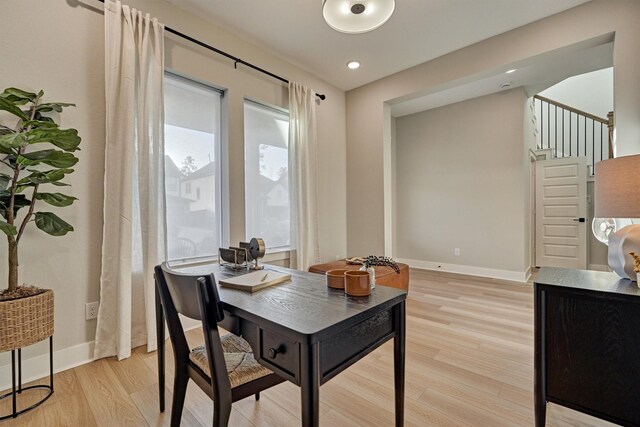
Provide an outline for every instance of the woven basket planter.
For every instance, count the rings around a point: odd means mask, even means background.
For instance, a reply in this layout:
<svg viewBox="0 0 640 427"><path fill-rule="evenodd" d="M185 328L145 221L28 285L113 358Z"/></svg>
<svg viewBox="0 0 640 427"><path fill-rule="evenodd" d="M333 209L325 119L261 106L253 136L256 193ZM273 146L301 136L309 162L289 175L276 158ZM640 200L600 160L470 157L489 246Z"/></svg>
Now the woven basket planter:
<svg viewBox="0 0 640 427"><path fill-rule="evenodd" d="M52 290L45 290L44 292L34 295L0 302L0 352L9 351L25 347L50 337L54 331L54 295Z"/></svg>

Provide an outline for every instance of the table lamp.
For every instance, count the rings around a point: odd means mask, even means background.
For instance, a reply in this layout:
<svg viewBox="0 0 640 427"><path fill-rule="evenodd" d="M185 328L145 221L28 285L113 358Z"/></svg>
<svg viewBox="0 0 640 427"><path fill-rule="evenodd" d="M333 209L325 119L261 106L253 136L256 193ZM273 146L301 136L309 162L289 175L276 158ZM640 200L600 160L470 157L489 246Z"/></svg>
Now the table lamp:
<svg viewBox="0 0 640 427"><path fill-rule="evenodd" d="M594 217L599 218L640 218L640 155L632 155L601 161L595 165L595 189L594 193L595 201ZM633 224L624 227L614 233L609 237L608 260L609 267L621 277L636 280L637 276L634 270L634 258L628 253L633 252L640 253L640 224Z"/></svg>

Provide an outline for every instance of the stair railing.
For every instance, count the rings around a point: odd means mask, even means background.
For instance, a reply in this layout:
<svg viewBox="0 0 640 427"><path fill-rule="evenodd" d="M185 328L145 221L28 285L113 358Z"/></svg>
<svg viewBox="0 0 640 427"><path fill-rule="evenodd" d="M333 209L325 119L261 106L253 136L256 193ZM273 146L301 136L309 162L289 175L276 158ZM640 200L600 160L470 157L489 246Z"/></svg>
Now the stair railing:
<svg viewBox="0 0 640 427"><path fill-rule="evenodd" d="M607 118L603 118L535 94L536 111L539 115L539 139L537 144L539 149L552 149L555 157L586 156L590 161L590 173L593 174L595 163L613 157L613 130L614 112L609 112Z"/></svg>

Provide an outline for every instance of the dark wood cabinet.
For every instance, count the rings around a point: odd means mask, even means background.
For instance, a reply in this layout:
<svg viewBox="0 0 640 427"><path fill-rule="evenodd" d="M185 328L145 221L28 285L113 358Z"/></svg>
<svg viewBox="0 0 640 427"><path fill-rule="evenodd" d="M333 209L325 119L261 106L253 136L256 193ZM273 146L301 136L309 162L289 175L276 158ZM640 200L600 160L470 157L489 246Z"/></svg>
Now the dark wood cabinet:
<svg viewBox="0 0 640 427"><path fill-rule="evenodd" d="M535 408L536 426L541 427L545 424L547 402L553 402L624 426L640 426L640 290L635 283L611 273L553 268L541 268L535 280Z"/></svg>

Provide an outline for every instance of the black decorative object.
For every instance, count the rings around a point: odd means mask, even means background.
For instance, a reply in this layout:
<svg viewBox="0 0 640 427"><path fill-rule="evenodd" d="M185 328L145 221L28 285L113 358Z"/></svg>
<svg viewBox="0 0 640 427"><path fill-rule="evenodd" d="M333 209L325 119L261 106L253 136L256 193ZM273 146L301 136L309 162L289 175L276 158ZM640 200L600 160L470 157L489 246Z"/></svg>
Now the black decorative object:
<svg viewBox="0 0 640 427"><path fill-rule="evenodd" d="M264 268L263 266L259 265L258 259L265 257L266 249L265 241L261 238L253 238L248 242L240 242L238 247L220 248L219 249L218 263L223 266L232 270L239 270L243 269L260 270Z"/></svg>
<svg viewBox="0 0 640 427"><path fill-rule="evenodd" d="M396 262L392 258L384 256L378 256L370 255L365 258L363 262L364 267L368 269L369 268L375 266L384 266L391 267L396 273L400 274L400 269Z"/></svg>

